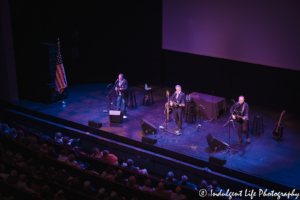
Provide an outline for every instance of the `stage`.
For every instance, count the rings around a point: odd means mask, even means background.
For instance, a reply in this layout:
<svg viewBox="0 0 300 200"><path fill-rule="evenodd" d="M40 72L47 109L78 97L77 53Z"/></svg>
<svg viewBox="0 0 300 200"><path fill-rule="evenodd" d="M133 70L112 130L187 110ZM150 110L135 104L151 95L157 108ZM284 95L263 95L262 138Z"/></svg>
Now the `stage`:
<svg viewBox="0 0 300 200"><path fill-rule="evenodd" d="M300 139L299 131L300 129L299 118L288 111L283 115L282 123L284 127L283 141L277 141L273 140L272 131L276 122L278 122L281 111L265 107L257 106L255 102L247 102L250 108L249 112L250 124L249 134L251 139L251 144L246 144L245 134L243 135L244 141L241 145L234 145L238 140L237 129L232 129L229 141L229 127L224 125L230 116L229 109L233 102L227 99L226 112L219 116L216 121L214 120L203 119L201 124L205 131L201 129L194 131L199 123L200 119L193 123L185 121L183 117L183 134L177 137L174 133L175 123L170 116L171 120L167 128L172 133L166 132L158 128L165 122L164 106L167 100L166 95L166 90L169 90L171 94L175 91L175 88L152 86L155 104L149 105L142 105L144 90L143 85L129 88L135 90L137 105L135 108L127 108L126 117L121 124L110 124L108 113L104 113L103 110L107 110L109 100L107 96L109 89L106 84L84 84L84 85L69 86L69 97L65 100L66 104L64 106L59 102L47 105L26 100L21 100L14 104L50 115L82 124L87 125L89 120L102 123L104 125L99 129L141 142L143 134L140 124L141 117L153 124L157 129L157 134L153 135L147 135L147 137L157 139L156 146L196 158L203 159L208 161L209 156L213 156L226 159L227 163L224 167L230 168L263 177L270 180L286 185L290 187L300 189L298 178L300 175L300 162L298 158L300 154L300 147L299 143ZM208 146L206 138L208 133L212 134L216 138L230 145L234 151L228 152L222 151L214 153ZM265 133L259 136L255 136L251 134L253 119L254 114L263 114L264 128ZM193 92L182 88L182 91L186 94ZM116 96L114 91L112 99L116 104ZM197 146L199 149L190 149L191 146ZM238 97L231 97L237 100Z"/></svg>

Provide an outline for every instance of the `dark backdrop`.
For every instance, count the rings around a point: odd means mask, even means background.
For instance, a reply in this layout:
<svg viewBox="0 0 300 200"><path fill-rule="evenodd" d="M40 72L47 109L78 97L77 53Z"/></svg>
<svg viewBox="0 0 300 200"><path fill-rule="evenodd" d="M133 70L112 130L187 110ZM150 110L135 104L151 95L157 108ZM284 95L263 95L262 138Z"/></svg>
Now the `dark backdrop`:
<svg viewBox="0 0 300 200"><path fill-rule="evenodd" d="M141 1L137 2L129 1L118 2L106 1L86 1L80 4L73 1L52 1L47 4L45 1L23 1L11 0L10 5L13 36L15 51L18 85L20 91L21 97L25 97L28 92L32 90L35 83L35 77L39 75L33 72L36 65L36 49L41 42L57 43L57 38L60 38L61 44L61 51L68 83L70 85L84 83L109 83L115 81L119 73L123 73L130 84L144 83L161 84L161 7L162 1Z"/></svg>
<svg viewBox="0 0 300 200"><path fill-rule="evenodd" d="M214 95L237 100L239 95L244 95L249 104L261 105L270 107L274 109L281 110L285 109L289 112L299 112L300 108L299 104L300 100L298 93L300 90L300 85L299 81L300 75L300 71L271 67L267 66L224 59L166 50L163 50L162 62L163 70L163 79L165 84L172 85L180 84L184 88L202 93L212 94L214 90Z"/></svg>

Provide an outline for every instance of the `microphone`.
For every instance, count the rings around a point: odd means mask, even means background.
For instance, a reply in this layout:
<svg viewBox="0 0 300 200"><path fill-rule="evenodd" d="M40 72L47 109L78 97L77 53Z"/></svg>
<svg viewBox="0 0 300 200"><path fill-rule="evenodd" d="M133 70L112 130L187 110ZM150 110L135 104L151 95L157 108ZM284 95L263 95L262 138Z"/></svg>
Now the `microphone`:
<svg viewBox="0 0 300 200"><path fill-rule="evenodd" d="M233 99L230 100L233 101L235 104L235 100Z"/></svg>
<svg viewBox="0 0 300 200"><path fill-rule="evenodd" d="M117 82L119 79L116 80L116 81Z"/></svg>
<svg viewBox="0 0 300 200"><path fill-rule="evenodd" d="M108 87L113 84L111 83L106 86Z"/></svg>
<svg viewBox="0 0 300 200"><path fill-rule="evenodd" d="M200 104L200 108L201 106L204 110L206 108L204 106Z"/></svg>

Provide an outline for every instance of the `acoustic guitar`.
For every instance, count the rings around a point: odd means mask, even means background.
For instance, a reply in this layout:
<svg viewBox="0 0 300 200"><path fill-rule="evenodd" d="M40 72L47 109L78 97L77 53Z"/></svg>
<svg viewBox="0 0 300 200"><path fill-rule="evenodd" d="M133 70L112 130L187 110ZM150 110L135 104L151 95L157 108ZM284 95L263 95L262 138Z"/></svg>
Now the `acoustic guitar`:
<svg viewBox="0 0 300 200"><path fill-rule="evenodd" d="M283 127L281 123L281 121L282 117L285 112L285 110L283 110L280 116L279 122L277 123L276 124L274 129L272 133L275 138L277 139L281 137L282 137L283 133Z"/></svg>

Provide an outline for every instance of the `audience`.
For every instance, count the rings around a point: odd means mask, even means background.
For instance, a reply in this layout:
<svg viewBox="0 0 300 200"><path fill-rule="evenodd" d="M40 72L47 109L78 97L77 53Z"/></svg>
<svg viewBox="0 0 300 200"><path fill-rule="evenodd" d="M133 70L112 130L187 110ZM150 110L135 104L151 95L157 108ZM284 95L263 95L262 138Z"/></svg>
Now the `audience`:
<svg viewBox="0 0 300 200"><path fill-rule="evenodd" d="M145 180L143 187L141 189L144 191L152 192L156 189L150 187L152 186L151 185L152 183L150 179L146 179L148 180Z"/></svg>
<svg viewBox="0 0 300 200"><path fill-rule="evenodd" d="M5 166L1 164L0 167L0 179L3 179L5 182L9 176L9 174L6 174L5 171Z"/></svg>
<svg viewBox="0 0 300 200"><path fill-rule="evenodd" d="M170 197L171 200L187 200L187 197L185 195L181 194L181 188L180 187L176 187L175 192L176 193L172 193Z"/></svg>
<svg viewBox="0 0 300 200"><path fill-rule="evenodd" d="M196 189L197 189L197 186L192 183L188 182L188 178L185 174L183 177L182 175L181 181L178 182L178 184L189 188Z"/></svg>
<svg viewBox="0 0 300 200"><path fill-rule="evenodd" d="M70 177L63 169L56 172L53 166L48 167L47 171L44 171L44 167L39 163L35 163L35 160L29 157L27 161L23 158L23 154L18 154L14 157L12 152L8 150L4 153L3 147L0 153L3 154L2 158L8 162L18 167L28 170L33 174L34 181L33 183L30 175L28 180L27 175L23 174L18 177L18 171L12 170L10 174L6 174L4 165L0 165L0 179L5 180L10 183L31 193L37 193L44 199L54 199L61 200L66 199L63 190L59 190L54 196L51 192L50 187L44 183L44 180L59 184L76 191L81 191L84 195L92 196L97 199L119 199L116 192L111 192L108 197L104 188L100 188L98 191L92 187L90 181L80 182L79 177ZM41 141L37 144L37 136L26 135L25 140L24 139L24 132L13 128L10 129L7 124L0 125L1 129L4 129L6 136L10 137L19 143L28 144L29 148L49 157L54 158L67 164L81 169L82 168L75 160L75 155L73 154L68 155L68 149L62 149L60 154L58 157L53 146L48 146L52 140L46 139L40 147ZM180 187L176 187L174 193L165 190L164 182L160 182L156 188L151 187L152 181L149 179L145 180L144 184L142 187L137 184L135 176L130 176L127 182L127 186L144 191L151 192L162 197L176 200L179 199L185 200L188 198L182 192ZM92 158L99 159L100 161L115 165L142 174L147 174L147 170L145 169L140 170L138 166L134 166L133 159L129 159L124 163L124 157L118 157L105 150L100 153L99 149L95 147L92 150ZM100 177L123 184L126 184L126 180L124 179L122 170L120 168L116 174L113 166L108 166L105 171L103 171ZM167 182L177 184L194 189L197 188L193 183L188 182L188 177L184 175L179 182L174 178L174 173L170 171L165 179ZM61 136L63 135L59 132L55 134L55 142L62 144L67 147L70 147L74 140ZM207 187L207 183L204 179L199 186L198 189L207 189L208 191L211 189L215 192L221 191L216 181L212 181L211 185ZM24 141L26 140L30 141L29 144Z"/></svg>
<svg viewBox="0 0 300 200"><path fill-rule="evenodd" d="M9 134L6 135L11 139L15 139L17 135L17 132L15 128L13 128L9 130Z"/></svg>
<svg viewBox="0 0 300 200"><path fill-rule="evenodd" d="M104 162L116 165L116 163L118 160L118 159L114 154L110 154L108 150L103 150L105 151L101 152L101 156L100 160L103 162Z"/></svg>
<svg viewBox="0 0 300 200"><path fill-rule="evenodd" d="M136 180L134 176L130 176L128 179L127 186L137 189L138 189L138 185L136 184Z"/></svg>
<svg viewBox="0 0 300 200"><path fill-rule="evenodd" d="M171 170L169 173L168 171L168 175L165 180L171 183L173 183L177 184L178 183L177 179L174 178L174 174Z"/></svg>
<svg viewBox="0 0 300 200"><path fill-rule="evenodd" d="M10 129L9 126L5 123L4 122L1 126L2 131L3 133L8 135L10 132L9 133Z"/></svg>
<svg viewBox="0 0 300 200"><path fill-rule="evenodd" d="M26 182L27 178L28 177L24 174L21 174L19 178L19 182L18 180L17 185L18 187L23 189L27 191L27 192L34 193L35 193L35 191L28 187L27 186Z"/></svg>
<svg viewBox="0 0 300 200"><path fill-rule="evenodd" d="M92 151L92 157L96 159L100 159L101 157L100 152L98 148L93 148Z"/></svg>
<svg viewBox="0 0 300 200"><path fill-rule="evenodd" d="M12 170L9 176L8 176L6 181L10 184L14 185L17 184L18 180L17 176L18 174L17 170Z"/></svg>
<svg viewBox="0 0 300 200"><path fill-rule="evenodd" d="M64 162L67 160L68 160L68 150L67 149L63 149L62 148L61 153L58 158L59 161Z"/></svg>
<svg viewBox="0 0 300 200"><path fill-rule="evenodd" d="M113 181L114 180L116 176L114 168L112 166L108 166L105 172L104 170L103 173L100 175L101 177L106 179L109 180Z"/></svg>
<svg viewBox="0 0 300 200"><path fill-rule="evenodd" d="M127 167L127 163L125 162L123 161L125 161L124 157L120 156L122 157L118 157L118 161L116 162L116 166L121 167Z"/></svg>
<svg viewBox="0 0 300 200"><path fill-rule="evenodd" d="M114 177L114 181L115 181L122 184L126 184L126 183L125 179L123 179L123 173L121 169L120 168L117 172L115 179Z"/></svg>
<svg viewBox="0 0 300 200"><path fill-rule="evenodd" d="M105 188L100 188L98 191L98 193L96 197L97 200L102 200L107 199L107 197L106 193Z"/></svg>
<svg viewBox="0 0 300 200"><path fill-rule="evenodd" d="M167 198L169 199L170 197L170 192L164 190L164 183L161 182L157 185L159 186L155 189L154 194L155 194L162 197Z"/></svg>
<svg viewBox="0 0 300 200"><path fill-rule="evenodd" d="M90 196L95 196L96 194L96 190L92 187L91 186L91 185L90 181L85 181L83 185L83 189L82 192L87 195Z"/></svg>
<svg viewBox="0 0 300 200"><path fill-rule="evenodd" d="M72 166L74 166L81 169L82 168L75 160L75 155L74 154L70 154L68 157L68 158L65 162L68 164Z"/></svg>

